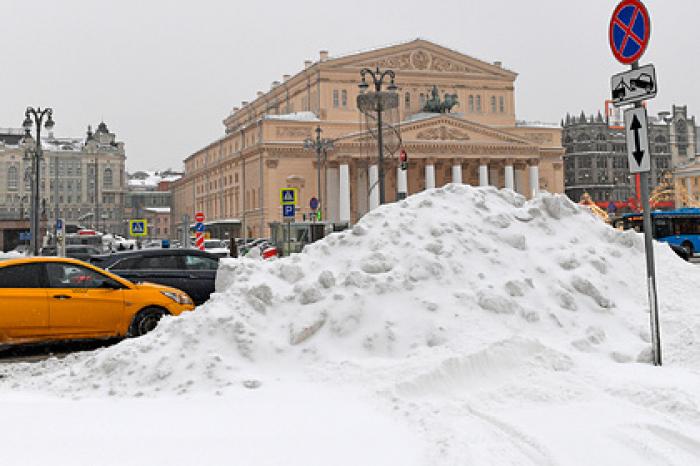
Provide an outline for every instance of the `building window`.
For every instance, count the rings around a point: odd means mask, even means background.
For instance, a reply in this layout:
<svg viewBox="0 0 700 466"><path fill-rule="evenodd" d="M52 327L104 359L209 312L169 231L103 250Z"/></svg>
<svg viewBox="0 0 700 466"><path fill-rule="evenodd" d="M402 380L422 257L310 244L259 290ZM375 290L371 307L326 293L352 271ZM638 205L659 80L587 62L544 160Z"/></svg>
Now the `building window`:
<svg viewBox="0 0 700 466"><path fill-rule="evenodd" d="M505 113L505 98L502 96L500 96L499 99L499 109L500 113Z"/></svg>
<svg viewBox="0 0 700 466"><path fill-rule="evenodd" d="M29 191L30 189L31 191L31 185L32 177L31 168L27 167L26 166L24 173L25 190Z"/></svg>
<svg viewBox="0 0 700 466"><path fill-rule="evenodd" d="M11 166L8 171L8 175L7 186L8 190L11 190L16 191L18 188L18 171L16 167L15 166Z"/></svg>
<svg viewBox="0 0 700 466"><path fill-rule="evenodd" d="M338 108L339 106L339 91L337 90L333 90L333 106L334 108Z"/></svg>
<svg viewBox="0 0 700 466"><path fill-rule="evenodd" d="M476 97L476 112L480 113L482 112L481 97L482 96L478 95Z"/></svg>
<svg viewBox="0 0 700 466"><path fill-rule="evenodd" d="M496 113L497 108L496 105L496 98L495 96L491 96L490 101L491 107L491 111L492 113Z"/></svg>
<svg viewBox="0 0 700 466"><path fill-rule="evenodd" d="M470 95L468 99L469 111L471 113L473 113L475 108L474 105L474 96L472 95Z"/></svg>
<svg viewBox="0 0 700 466"><path fill-rule="evenodd" d="M421 111L424 107L425 103L425 95L422 93L420 93L419 98Z"/></svg>
<svg viewBox="0 0 700 466"><path fill-rule="evenodd" d="M405 106L405 110L409 111L411 106L411 97L409 92L406 92L404 98Z"/></svg>
<svg viewBox="0 0 700 466"><path fill-rule="evenodd" d="M341 99L342 106L343 108L347 108L348 101L348 97L347 90L342 90L341 95L342 101Z"/></svg>

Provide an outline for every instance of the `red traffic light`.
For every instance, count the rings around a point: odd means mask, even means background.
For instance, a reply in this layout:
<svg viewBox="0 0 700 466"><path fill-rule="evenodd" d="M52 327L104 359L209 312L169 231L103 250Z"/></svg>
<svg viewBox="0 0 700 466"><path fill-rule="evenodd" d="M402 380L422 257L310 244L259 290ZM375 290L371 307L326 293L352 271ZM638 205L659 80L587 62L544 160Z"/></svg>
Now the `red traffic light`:
<svg viewBox="0 0 700 466"><path fill-rule="evenodd" d="M400 158L400 162L405 163L403 162L407 162L408 156L405 150L401 148L399 158Z"/></svg>

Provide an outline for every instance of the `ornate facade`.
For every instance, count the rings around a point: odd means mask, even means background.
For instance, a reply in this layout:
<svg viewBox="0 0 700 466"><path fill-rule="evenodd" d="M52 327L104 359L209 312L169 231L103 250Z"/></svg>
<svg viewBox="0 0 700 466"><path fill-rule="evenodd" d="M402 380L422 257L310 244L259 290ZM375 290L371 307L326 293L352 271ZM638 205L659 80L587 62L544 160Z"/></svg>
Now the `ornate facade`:
<svg viewBox="0 0 700 466"><path fill-rule="evenodd" d="M185 159L185 176L173 185L173 219L204 211L208 220L232 220L240 222L242 236L267 236L270 222L280 221L279 189L287 187L299 188L298 219L310 212L309 199L320 195L325 220L351 224L378 204L377 175L377 154L367 150L369 134L364 131L356 104L361 68L391 69L395 72L399 106L401 145L409 155L408 171L399 170L398 154L389 154L385 162L387 202L397 200L399 188L407 188L408 194L452 182L509 187L529 197L539 189L563 193L561 128L516 124L514 86L517 75L497 62L487 63L424 40L419 39L399 45L335 58L322 51L317 62L306 61L303 71L273 83L268 92L259 92L254 102L244 102L224 119L225 135ZM322 165L321 187L317 186L316 152L304 149L304 139L314 138L317 125L323 129L322 137L335 140ZM434 85L460 103L453 113L422 113Z"/></svg>
<svg viewBox="0 0 700 466"><path fill-rule="evenodd" d="M55 211L57 206L60 217L71 223L77 223L97 227L95 219L96 203L100 214L99 228L111 232L121 232L124 219L124 196L126 184L124 143L116 141L115 134L111 133L103 121L94 133L89 128L86 138L56 138L50 132L46 137L42 137L43 159L40 170L40 197L42 204L42 217L53 224L55 220ZM24 132L20 129L0 130L0 214L0 218L19 219L29 216L31 186L30 186L32 160L24 158L28 148L35 144L34 140L25 141Z"/></svg>
<svg viewBox="0 0 700 466"><path fill-rule="evenodd" d="M586 192L600 207L607 207L611 202L624 211L639 209L634 176L630 176L624 128L599 114L595 117L582 114L578 117L567 115L563 123L563 143L565 150L565 189L568 196L577 203ZM688 116L686 106L673 106L672 112L662 112L656 117L649 117L649 137L651 156L650 190L658 186L666 173L673 173L678 187L677 192L687 191L700 196L700 169L695 162L698 134L694 118ZM675 204L679 206L684 204L677 199ZM660 207L674 207L674 205L664 205Z"/></svg>

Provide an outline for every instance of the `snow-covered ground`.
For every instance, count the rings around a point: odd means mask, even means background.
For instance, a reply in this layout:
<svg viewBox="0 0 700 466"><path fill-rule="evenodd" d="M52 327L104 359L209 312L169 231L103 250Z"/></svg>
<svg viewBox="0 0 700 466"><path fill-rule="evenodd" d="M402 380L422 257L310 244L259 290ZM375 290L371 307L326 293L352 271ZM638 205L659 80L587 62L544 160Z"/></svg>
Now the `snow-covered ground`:
<svg viewBox="0 0 700 466"><path fill-rule="evenodd" d="M656 244L664 367L651 366L642 236L632 232L617 232L563 196L544 194L529 202L510 191L450 184L374 210L349 231L337 233L306 248L304 253L280 260L225 259L212 300L182 318L165 319L154 333L101 350L38 363L0 366L0 464L58 464L453 465L700 465L700 314L698 307L700 269L677 258L666 245Z"/></svg>

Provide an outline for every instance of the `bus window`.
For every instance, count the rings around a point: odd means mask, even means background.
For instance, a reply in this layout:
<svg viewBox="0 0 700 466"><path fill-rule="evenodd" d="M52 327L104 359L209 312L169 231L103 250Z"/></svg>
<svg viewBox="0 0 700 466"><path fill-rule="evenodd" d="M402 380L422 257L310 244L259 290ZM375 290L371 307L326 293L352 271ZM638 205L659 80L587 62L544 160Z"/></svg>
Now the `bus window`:
<svg viewBox="0 0 700 466"><path fill-rule="evenodd" d="M654 238L661 239L671 235L672 233L672 222L668 219L657 219L654 223Z"/></svg>

